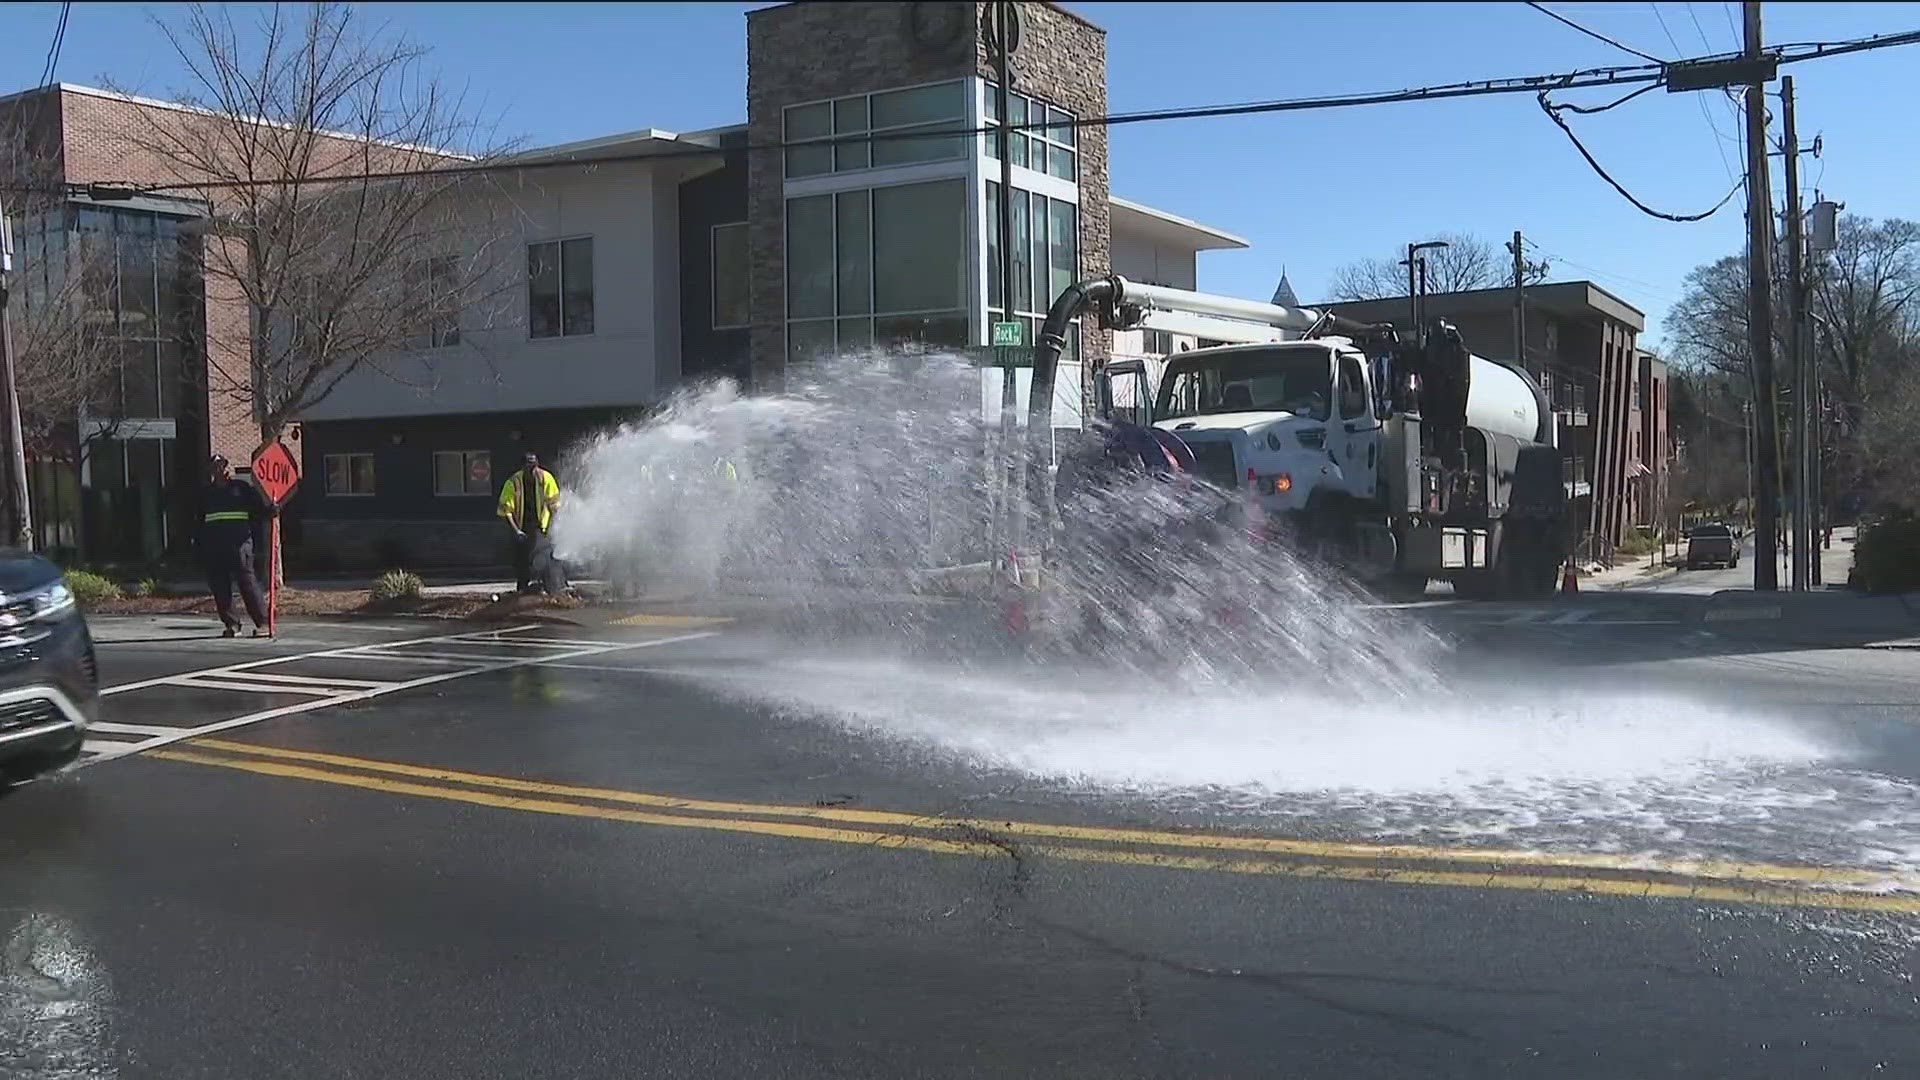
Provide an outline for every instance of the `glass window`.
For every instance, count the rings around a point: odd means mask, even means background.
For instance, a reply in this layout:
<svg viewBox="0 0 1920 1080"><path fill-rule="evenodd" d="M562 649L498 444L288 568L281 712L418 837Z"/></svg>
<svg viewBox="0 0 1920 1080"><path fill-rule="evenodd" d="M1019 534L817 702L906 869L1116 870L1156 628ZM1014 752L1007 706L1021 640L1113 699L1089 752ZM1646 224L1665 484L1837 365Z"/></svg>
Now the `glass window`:
<svg viewBox="0 0 1920 1080"><path fill-rule="evenodd" d="M804 177L825 174L833 171L835 161L834 148L831 143L822 142L816 145L807 145L788 148L786 152L786 175L790 178Z"/></svg>
<svg viewBox="0 0 1920 1080"><path fill-rule="evenodd" d="M964 85L958 81L935 85L871 94L871 123L875 130L926 123L931 121L960 119L965 116Z"/></svg>
<svg viewBox="0 0 1920 1080"><path fill-rule="evenodd" d="M874 321L874 337L877 343L890 346L915 345L932 348L960 348L966 346L969 335L969 320L964 310L946 313L878 316Z"/></svg>
<svg viewBox="0 0 1920 1080"><path fill-rule="evenodd" d="M793 363L803 363L818 357L832 354L835 347L833 322L827 319L788 323L788 360Z"/></svg>
<svg viewBox="0 0 1920 1080"><path fill-rule="evenodd" d="M871 152L873 148L871 143L867 141L837 143L833 149L833 171L853 171L868 168L872 163Z"/></svg>
<svg viewBox="0 0 1920 1080"><path fill-rule="evenodd" d="M1368 409L1366 384L1362 367L1358 358L1350 355L1342 355L1340 363L1340 382L1339 391L1341 416L1343 420L1352 420L1366 416Z"/></svg>
<svg viewBox="0 0 1920 1080"><path fill-rule="evenodd" d="M150 418L159 415L159 389L157 383L157 343L150 340L123 340L121 344L122 378L123 395L120 415L131 418Z"/></svg>
<svg viewBox="0 0 1920 1080"><path fill-rule="evenodd" d="M715 226L712 230L711 274L712 322L714 329L746 327L750 320L750 292L747 223L741 222Z"/></svg>
<svg viewBox="0 0 1920 1080"><path fill-rule="evenodd" d="M863 190L836 195L837 313L843 315L866 314L873 310L872 226L870 192Z"/></svg>
<svg viewBox="0 0 1920 1080"><path fill-rule="evenodd" d="M560 307L560 263L557 243L548 242L528 245L528 321L529 337L542 338L559 336L561 332Z"/></svg>
<svg viewBox="0 0 1920 1080"><path fill-rule="evenodd" d="M787 314L789 318L829 316L834 313L835 260L834 255L834 196L823 195L788 200L786 240L787 288Z"/></svg>
<svg viewBox="0 0 1920 1080"><path fill-rule="evenodd" d="M594 333L595 313L593 279L593 250L591 237L529 244L529 301L528 314L529 336L533 338L585 335Z"/></svg>
<svg viewBox="0 0 1920 1080"><path fill-rule="evenodd" d="M833 131L833 103L821 102L813 104L788 107L785 111L785 141L795 141L829 136Z"/></svg>
<svg viewBox="0 0 1920 1080"><path fill-rule="evenodd" d="M490 451L436 451L433 455L434 495L439 496L487 496L493 494L491 475Z"/></svg>
<svg viewBox="0 0 1920 1080"><path fill-rule="evenodd" d="M1033 282L1032 243L1031 239L1032 223L1030 212L1031 204L1027 193L1016 189L1013 206L1014 311L1034 311Z"/></svg>
<svg viewBox="0 0 1920 1080"><path fill-rule="evenodd" d="M376 493L374 458L373 453L338 453L323 455L325 493L329 496L370 496Z"/></svg>
<svg viewBox="0 0 1920 1080"><path fill-rule="evenodd" d="M858 133L868 130L869 124L868 100L862 95L838 100L833 103L833 129L836 134Z"/></svg>
<svg viewBox="0 0 1920 1080"><path fill-rule="evenodd" d="M880 134L872 146L872 163L875 168L950 159L961 156L965 149L961 135L953 134L942 135L937 133L955 131L955 125L949 121L935 124L898 129Z"/></svg>
<svg viewBox="0 0 1920 1080"><path fill-rule="evenodd" d="M412 261L408 267L408 287L412 290L414 314L423 329L411 339L411 346L419 350L457 345L460 339L457 304L455 296L458 264L454 256L433 256Z"/></svg>
<svg viewBox="0 0 1920 1080"><path fill-rule="evenodd" d="M1074 114L1019 94L1013 94L1008 101L1014 127L1034 125L1024 132L1011 132L1010 156L1014 165L1029 168L1069 181L1076 178L1077 143ZM990 89L988 93L988 125L998 125L998 93ZM986 134L986 155L998 160L998 132L989 130Z"/></svg>
<svg viewBox="0 0 1920 1080"><path fill-rule="evenodd" d="M1049 270L1047 296L1048 306L1078 279L1077 249L1077 208L1074 204L1057 200L1048 200L1049 225L1048 230L1049 254L1048 262Z"/></svg>
<svg viewBox="0 0 1920 1080"><path fill-rule="evenodd" d="M591 238L565 240L561 246L561 286L563 295L562 332L566 336L593 334L595 315L593 280L593 242Z"/></svg>
<svg viewBox="0 0 1920 1080"><path fill-rule="evenodd" d="M842 353L858 351L871 348L874 342L872 319L861 317L850 319L842 319L837 322L838 336L838 348Z"/></svg>
<svg viewBox="0 0 1920 1080"><path fill-rule="evenodd" d="M876 189L872 193L873 273L876 312L906 312L964 308L966 291L965 181L957 179Z"/></svg>
<svg viewBox="0 0 1920 1080"><path fill-rule="evenodd" d="M990 181L987 185L985 212L986 217L987 247L988 307L998 309L1004 309L1003 291L1001 278L1002 274L1000 212L1000 188L998 184Z"/></svg>

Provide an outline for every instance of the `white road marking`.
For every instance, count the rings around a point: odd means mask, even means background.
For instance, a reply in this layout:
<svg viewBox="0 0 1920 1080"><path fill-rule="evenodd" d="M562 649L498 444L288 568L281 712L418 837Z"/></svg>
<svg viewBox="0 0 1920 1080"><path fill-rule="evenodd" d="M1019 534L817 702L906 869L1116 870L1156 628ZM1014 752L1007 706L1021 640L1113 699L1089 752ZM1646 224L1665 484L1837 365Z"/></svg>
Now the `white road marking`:
<svg viewBox="0 0 1920 1080"><path fill-rule="evenodd" d="M218 679L210 677L196 677L169 684L175 687L269 694L300 694L318 696L333 696L358 692L351 688L322 687L271 683L259 683L234 679Z"/></svg>
<svg viewBox="0 0 1920 1080"><path fill-rule="evenodd" d="M392 680L368 680L348 678L319 677L283 674L254 670L245 673L244 680L251 683L281 683L329 688L374 689L390 685Z"/></svg>
<svg viewBox="0 0 1920 1080"><path fill-rule="evenodd" d="M550 656L522 656L510 659L495 657L476 658L470 667L326 696L194 727L173 729L140 742L83 744L83 748L96 753L70 767L76 769L136 754L170 744L282 717L364 700L472 676L635 649L666 645L718 636L720 631L708 630L634 642L591 645ZM240 671L273 663L285 663L322 656L355 656L361 647L287 656L123 685L111 690L121 692L147 686L176 684L182 679ZM410 644L452 640L444 637L392 644Z"/></svg>
<svg viewBox="0 0 1920 1080"><path fill-rule="evenodd" d="M163 725L148 725L107 722L96 722L88 726L88 734L98 733L143 736L167 735L180 729L176 727Z"/></svg>
<svg viewBox="0 0 1920 1080"><path fill-rule="evenodd" d="M368 645L364 641L350 646L268 657L256 660L173 674L104 688L101 692L103 696L112 695L164 684L193 676L239 672L301 660L345 656L366 648L383 648L454 641L471 635L467 634L434 636ZM528 624L498 632L506 633L537 628L542 624Z"/></svg>
<svg viewBox="0 0 1920 1080"><path fill-rule="evenodd" d="M486 663L507 658L499 654L459 653L461 652L416 650L386 650L369 647L366 651L344 654L355 659L373 652L385 657L400 659L426 658L464 663Z"/></svg>

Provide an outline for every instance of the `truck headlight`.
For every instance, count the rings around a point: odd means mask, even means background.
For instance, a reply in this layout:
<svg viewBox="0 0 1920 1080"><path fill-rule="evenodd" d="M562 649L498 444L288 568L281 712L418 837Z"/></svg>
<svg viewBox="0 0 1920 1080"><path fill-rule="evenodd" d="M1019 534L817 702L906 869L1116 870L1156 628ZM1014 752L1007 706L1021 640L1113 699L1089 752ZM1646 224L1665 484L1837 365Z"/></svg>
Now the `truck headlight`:
<svg viewBox="0 0 1920 1080"><path fill-rule="evenodd" d="M23 636L35 624L55 621L74 611L76 607L74 594L63 578L34 589L0 597L0 645Z"/></svg>

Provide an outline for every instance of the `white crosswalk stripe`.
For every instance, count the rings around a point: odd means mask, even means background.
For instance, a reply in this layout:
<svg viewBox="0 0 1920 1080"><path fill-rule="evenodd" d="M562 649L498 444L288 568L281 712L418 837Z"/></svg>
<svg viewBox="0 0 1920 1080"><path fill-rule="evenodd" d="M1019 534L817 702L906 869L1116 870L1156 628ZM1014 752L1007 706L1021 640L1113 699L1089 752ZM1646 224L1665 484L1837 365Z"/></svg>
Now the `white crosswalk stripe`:
<svg viewBox="0 0 1920 1080"><path fill-rule="evenodd" d="M280 656L157 677L105 688L101 694L110 701L122 695L164 687L289 696L305 699L220 720L183 726L105 721L90 726L77 768L139 753L146 750L279 717L313 711L470 676L717 636L720 631L706 630L628 642L553 638L503 639L502 635L549 629L535 624L493 631L472 632L368 645L356 645ZM433 673L394 679L345 678L262 670L283 665L319 660L337 663L370 660L420 665ZM465 652L459 650L509 646L498 653Z"/></svg>

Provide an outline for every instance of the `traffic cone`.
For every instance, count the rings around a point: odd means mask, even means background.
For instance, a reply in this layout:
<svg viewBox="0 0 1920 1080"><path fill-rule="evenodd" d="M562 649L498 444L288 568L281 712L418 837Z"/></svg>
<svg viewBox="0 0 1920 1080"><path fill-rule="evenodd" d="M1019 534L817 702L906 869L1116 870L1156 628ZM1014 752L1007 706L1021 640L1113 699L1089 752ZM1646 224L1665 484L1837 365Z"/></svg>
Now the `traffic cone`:
<svg viewBox="0 0 1920 1080"><path fill-rule="evenodd" d="M1561 591L1561 595L1577 595L1579 591L1577 571L1573 563L1570 561L1564 565Z"/></svg>

